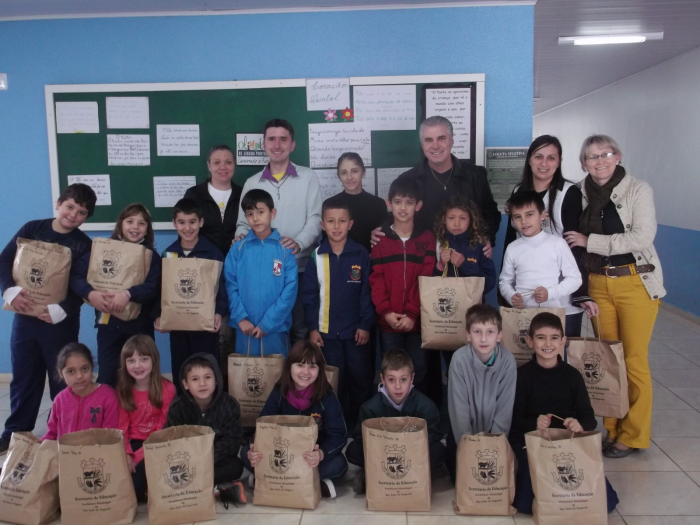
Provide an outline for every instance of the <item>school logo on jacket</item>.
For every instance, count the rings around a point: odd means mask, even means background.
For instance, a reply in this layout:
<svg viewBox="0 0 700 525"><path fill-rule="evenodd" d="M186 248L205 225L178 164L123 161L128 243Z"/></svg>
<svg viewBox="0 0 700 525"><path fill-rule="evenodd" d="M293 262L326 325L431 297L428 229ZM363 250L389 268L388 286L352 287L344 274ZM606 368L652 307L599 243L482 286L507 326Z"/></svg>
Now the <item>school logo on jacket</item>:
<svg viewBox="0 0 700 525"><path fill-rule="evenodd" d="M181 297L185 299L191 299L197 295L201 287L201 283L197 283L196 279L198 274L197 270L193 269L183 269L178 271L179 277L179 282L175 285L176 293Z"/></svg>
<svg viewBox="0 0 700 525"><path fill-rule="evenodd" d="M18 463L13 469L9 476L3 481L3 486L7 486L8 484L13 487L19 487L22 483L29 475L33 466L33 462L36 454L31 454L28 450L22 457Z"/></svg>
<svg viewBox="0 0 700 525"><path fill-rule="evenodd" d="M101 259L99 273L103 278L112 279L119 275L123 267L118 263L121 257L121 253L114 251L105 251Z"/></svg>
<svg viewBox="0 0 700 525"><path fill-rule="evenodd" d="M282 270L282 261L278 259L274 259L273 262L273 275L276 276L281 276Z"/></svg>
<svg viewBox="0 0 700 525"><path fill-rule="evenodd" d="M83 475L82 478L78 478L78 485L83 491L89 494L96 494L103 491L108 485L110 481L110 474L105 474L104 469L105 461L99 457L99 459L91 458L89 461L83 460L80 464L83 471Z"/></svg>
<svg viewBox="0 0 700 525"><path fill-rule="evenodd" d="M556 472L551 472L554 480L558 485L567 490L571 491L575 490L580 486L584 479L584 474L583 469L579 469L577 474L575 463L575 456L571 453L562 453L553 455L553 460L556 466Z"/></svg>
<svg viewBox="0 0 700 525"><path fill-rule="evenodd" d="M32 259L29 269L25 271L25 281L30 287L38 289L44 287L48 282L46 274L48 267L48 262L38 259Z"/></svg>
<svg viewBox="0 0 700 525"><path fill-rule="evenodd" d="M390 445L392 446L385 446L386 463L382 461L382 469L389 478L398 479L405 477L411 468L411 461L406 458L406 446Z"/></svg>
<svg viewBox="0 0 700 525"><path fill-rule="evenodd" d="M586 384L594 385L600 382L605 376L606 369L601 367L600 363L602 356L591 353L592 354L583 354L583 367L578 369L581 373Z"/></svg>
<svg viewBox="0 0 700 525"><path fill-rule="evenodd" d="M168 464L168 472L164 476L165 483L174 489L181 489L186 487L192 483L196 475L196 469L192 468L190 472L189 463L190 456L189 453L177 452L168 456L166 460Z"/></svg>
<svg viewBox="0 0 700 525"><path fill-rule="evenodd" d="M288 448L290 444L289 441L278 437L273 440L273 453L269 455L269 459L270 467L276 472L280 474L287 472L292 465L294 460L294 455L288 453Z"/></svg>
<svg viewBox="0 0 700 525"><path fill-rule="evenodd" d="M434 311L442 318L449 318L454 316L457 312L459 304L454 302L454 297L456 293L456 289L446 288L442 289L438 289L437 296L438 294L438 302L433 304Z"/></svg>
<svg viewBox="0 0 700 525"><path fill-rule="evenodd" d="M518 320L518 333L513 335L513 342L522 350L526 352L529 348L527 344L526 337L528 333L531 320Z"/></svg>
<svg viewBox="0 0 700 525"><path fill-rule="evenodd" d="M246 392L249 397L258 397L265 393L266 389L267 383L263 381L264 372L261 368L255 367L253 368L248 368L246 374L247 375Z"/></svg>
<svg viewBox="0 0 700 525"><path fill-rule="evenodd" d="M467 260L467 262L470 262L475 264L477 263L477 259L472 257L468 257Z"/></svg>
<svg viewBox="0 0 700 525"><path fill-rule="evenodd" d="M357 265L353 265L351 268L350 278L354 281L359 281L361 278L361 266Z"/></svg>
<svg viewBox="0 0 700 525"><path fill-rule="evenodd" d="M482 451L478 451L475 455L477 459L477 467L472 467L472 473L474 478L482 485L491 485L497 482L503 474L503 466L498 467L498 462L499 454L495 451L490 451L488 448Z"/></svg>

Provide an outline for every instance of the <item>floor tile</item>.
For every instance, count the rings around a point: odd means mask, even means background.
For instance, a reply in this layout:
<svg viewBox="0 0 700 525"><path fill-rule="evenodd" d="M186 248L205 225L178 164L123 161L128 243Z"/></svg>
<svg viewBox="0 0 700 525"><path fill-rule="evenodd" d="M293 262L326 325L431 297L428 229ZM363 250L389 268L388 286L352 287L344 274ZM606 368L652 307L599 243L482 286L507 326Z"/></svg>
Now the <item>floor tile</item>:
<svg viewBox="0 0 700 525"><path fill-rule="evenodd" d="M381 513L374 513L370 515L342 515L334 516L332 520L333 525L406 525L407 519L405 514L396 515ZM300 525L328 525L330 520L328 515L308 513L304 512L301 520Z"/></svg>
<svg viewBox="0 0 700 525"><path fill-rule="evenodd" d="M696 525L700 524L700 515L696 516L624 516L624 519L627 525Z"/></svg>
<svg viewBox="0 0 700 525"><path fill-rule="evenodd" d="M627 457L619 459L613 459L603 458L605 472L637 472L680 471L681 469L652 441L650 448L642 450Z"/></svg>
<svg viewBox="0 0 700 525"><path fill-rule="evenodd" d="M652 370L652 377L658 381L659 383L668 388L679 387L697 387L700 381L700 375L696 369L690 370Z"/></svg>
<svg viewBox="0 0 700 525"><path fill-rule="evenodd" d="M700 364L700 345L698 346L689 346L677 347L675 351L679 355L697 365Z"/></svg>
<svg viewBox="0 0 700 525"><path fill-rule="evenodd" d="M287 514L254 514L232 513L222 514L218 512L216 520L200 522L195 523L205 525L224 525L299 525L302 517L301 512L297 515Z"/></svg>
<svg viewBox="0 0 700 525"><path fill-rule="evenodd" d="M693 408L670 390L664 387L655 387L653 390L653 408L656 409L671 410L688 409Z"/></svg>
<svg viewBox="0 0 700 525"><path fill-rule="evenodd" d="M669 320L681 326L697 333L700 333L700 323L691 321L682 317L673 315L675 316Z"/></svg>
<svg viewBox="0 0 700 525"><path fill-rule="evenodd" d="M687 474L694 482L700 486L700 472L687 472Z"/></svg>
<svg viewBox="0 0 700 525"><path fill-rule="evenodd" d="M652 339L649 344L649 354L671 354L675 352L663 342Z"/></svg>
<svg viewBox="0 0 700 525"><path fill-rule="evenodd" d="M428 512L409 512L408 515L429 515L454 516L454 511L451 503L455 500L455 488L448 476L446 469L439 469L445 474L440 477L433 476L432 482L431 493L432 498L431 503L431 510Z"/></svg>
<svg viewBox="0 0 700 525"><path fill-rule="evenodd" d="M513 517L507 516L458 516L453 514L452 516L425 516L408 514L408 525L498 525L514 525L514 521Z"/></svg>
<svg viewBox="0 0 700 525"><path fill-rule="evenodd" d="M652 371L657 370L671 370L676 369L680 370L691 369L698 369L698 367L695 363L676 353L671 354L649 354L648 357L649 366Z"/></svg>
<svg viewBox="0 0 700 525"><path fill-rule="evenodd" d="M652 410L652 421L651 438L670 437L700 437L700 413L695 410Z"/></svg>
<svg viewBox="0 0 700 525"><path fill-rule="evenodd" d="M679 467L685 471L689 471L700 472L700 438L655 438L655 442L661 450L671 458Z"/></svg>
<svg viewBox="0 0 700 525"><path fill-rule="evenodd" d="M663 341L677 339L700 339L700 334L673 322L665 319L657 319L653 331L652 338L654 339Z"/></svg>
<svg viewBox="0 0 700 525"><path fill-rule="evenodd" d="M695 409L700 410L700 388L670 388L669 390ZM700 385L700 380L697 384Z"/></svg>
<svg viewBox="0 0 700 525"><path fill-rule="evenodd" d="M613 487L617 492L620 502L617 508L618 512L624 517L629 515L644 516L700 515L700 487L693 482L685 473L679 472L608 472L607 477Z"/></svg>

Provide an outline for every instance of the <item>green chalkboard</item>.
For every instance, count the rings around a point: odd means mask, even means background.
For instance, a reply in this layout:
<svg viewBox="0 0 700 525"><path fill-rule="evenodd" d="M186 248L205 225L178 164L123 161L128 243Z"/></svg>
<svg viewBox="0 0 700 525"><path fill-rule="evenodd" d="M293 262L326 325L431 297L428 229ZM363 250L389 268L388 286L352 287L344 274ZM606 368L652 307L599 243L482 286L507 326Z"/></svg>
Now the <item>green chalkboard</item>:
<svg viewBox="0 0 700 525"><path fill-rule="evenodd" d="M206 156L211 146L224 143L235 149L236 133L262 133L264 125L270 118L283 118L291 122L295 129L296 148L291 156L292 162L309 166L309 145L308 124L325 122L324 111L307 111L305 80L212 83L213 87L205 83L172 85L158 84L46 86L46 96L54 199L67 186L69 175L110 174L111 205L99 206L84 228L94 230L111 228L119 213L128 204L137 200L148 207L158 228L167 228L171 218L171 209L154 207L153 176L196 176L197 182L207 179ZM473 88L472 135L472 160L478 162L483 151L483 75L445 75L406 77L368 77L350 80L351 85L390 84L414 84L416 88L416 114L418 123L425 116L421 100L423 85L440 86L466 85ZM408 131L372 131L372 168L412 167L420 161L421 155L417 129ZM148 97L150 127L146 129L106 129L106 97L122 97ZM150 166L108 166L107 134L148 134L150 138ZM156 125L199 124L200 156L159 156L157 150ZM97 102L100 133L56 133L55 106L56 102ZM261 170L261 166L236 166L234 181L242 186L246 179Z"/></svg>

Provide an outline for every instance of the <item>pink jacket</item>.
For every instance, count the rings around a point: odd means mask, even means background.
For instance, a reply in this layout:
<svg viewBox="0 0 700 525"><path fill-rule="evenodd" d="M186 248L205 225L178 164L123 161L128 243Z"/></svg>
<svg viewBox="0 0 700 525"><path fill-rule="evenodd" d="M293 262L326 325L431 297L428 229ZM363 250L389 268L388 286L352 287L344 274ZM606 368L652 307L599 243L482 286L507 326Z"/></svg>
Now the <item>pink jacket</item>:
<svg viewBox="0 0 700 525"><path fill-rule="evenodd" d="M43 440L56 440L65 434L92 428L118 428L118 403L115 391L107 385L99 385L92 393L82 398L73 393L72 389L68 387L58 394L54 400L49 420L47 433L43 436Z"/></svg>

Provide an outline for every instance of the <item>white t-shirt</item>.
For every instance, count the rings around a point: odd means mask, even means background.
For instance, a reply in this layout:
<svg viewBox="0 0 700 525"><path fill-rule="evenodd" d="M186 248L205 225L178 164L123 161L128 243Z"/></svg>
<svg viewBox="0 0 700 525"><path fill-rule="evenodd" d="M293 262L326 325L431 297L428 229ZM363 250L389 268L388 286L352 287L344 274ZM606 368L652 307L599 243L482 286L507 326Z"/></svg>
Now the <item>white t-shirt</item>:
<svg viewBox="0 0 700 525"><path fill-rule="evenodd" d="M232 192L232 188L225 190L221 190L214 188L210 182L208 185L208 190L210 194L219 207L220 209L222 220L223 221L226 208L227 204Z"/></svg>

